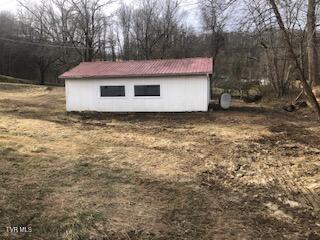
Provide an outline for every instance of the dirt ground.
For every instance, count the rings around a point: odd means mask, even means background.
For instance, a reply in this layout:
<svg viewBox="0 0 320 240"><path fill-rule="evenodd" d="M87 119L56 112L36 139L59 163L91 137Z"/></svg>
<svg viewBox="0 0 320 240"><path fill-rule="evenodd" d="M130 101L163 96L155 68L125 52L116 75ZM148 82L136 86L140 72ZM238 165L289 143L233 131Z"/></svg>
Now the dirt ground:
<svg viewBox="0 0 320 240"><path fill-rule="evenodd" d="M236 105L228 111L216 111L208 113L118 114L66 113L64 107L64 89L26 85L0 84L0 239L114 239L118 240L155 239L320 239L320 126L307 110L291 113L261 105ZM9 233L5 230L10 226L32 226L32 233Z"/></svg>

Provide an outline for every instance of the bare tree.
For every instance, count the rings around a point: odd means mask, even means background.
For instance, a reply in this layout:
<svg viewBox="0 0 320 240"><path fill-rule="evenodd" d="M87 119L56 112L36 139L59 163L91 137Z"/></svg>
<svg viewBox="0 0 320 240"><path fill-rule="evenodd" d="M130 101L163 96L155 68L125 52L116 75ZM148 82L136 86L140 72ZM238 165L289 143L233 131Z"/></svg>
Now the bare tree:
<svg viewBox="0 0 320 240"><path fill-rule="evenodd" d="M217 0L201 0L199 3L202 16L202 20L204 25L204 29L210 33L211 39L210 45L211 53L212 57L216 58L224 42L224 35L223 37L224 29L226 24L227 16L225 13L226 8L225 3L227 1Z"/></svg>
<svg viewBox="0 0 320 240"><path fill-rule="evenodd" d="M317 1L315 0L308 0L307 21L307 46L308 52L308 71L309 81L311 84L320 85L320 82L318 70L318 57L316 43L316 7Z"/></svg>
<svg viewBox="0 0 320 240"><path fill-rule="evenodd" d="M267 75L270 81L273 88L277 94L278 97L283 97L288 93L291 80L291 76L293 73L293 66L287 50L278 48L274 45L267 45L263 42L261 42L265 49L267 64ZM273 34L276 35L276 33Z"/></svg>
<svg viewBox="0 0 320 240"><path fill-rule="evenodd" d="M106 17L102 11L105 7L113 2L112 0L57 0L43 1L43 0L37 5L33 4L33 5L26 1L20 1L20 5L33 17L33 21L37 25L41 26L41 32L45 33L48 38L48 40L53 42L68 46L73 46L75 51L77 52L83 61L92 61L97 54L96 50L100 45L101 36L105 27Z"/></svg>
<svg viewBox="0 0 320 240"><path fill-rule="evenodd" d="M227 21L229 15L228 10L231 5L236 1L234 0L230 1L218 0L200 0L199 2L202 18L203 23L204 25L204 29L209 32L210 36L210 45L211 55L214 60L212 63L212 69L216 68L216 59L220 51L224 45L225 40L224 37L224 32ZM213 80L210 83L210 89L212 89ZM213 95L213 93L210 94Z"/></svg>
<svg viewBox="0 0 320 240"><path fill-rule="evenodd" d="M49 48L44 45L50 43L52 38L50 34L48 34L49 30L47 15L46 6L43 0L40 4L34 5L29 7L25 6L26 12L20 11L20 21L22 24L22 33L24 34L24 38L39 44L34 51L34 57L39 70L39 74L40 84L44 84L46 79L46 74L50 66L51 66L58 60L60 56L60 52Z"/></svg>
<svg viewBox="0 0 320 240"><path fill-rule="evenodd" d="M256 38L258 43L263 47L265 54L265 58L261 58L260 62L265 60L267 76L272 86L278 97L282 97L288 93L291 81L291 77L294 73L293 62L287 48L283 44L284 40L282 32L279 31L273 17L273 11L269 8L268 3L260 0L251 0L249 1L245 1L247 8L249 12L246 24L248 24L250 29L254 26L253 36ZM294 44L302 44L304 40L304 32L301 26L300 14L302 10L303 0L297 0L295 1L283 1L281 7L282 7L283 17L286 24L286 28L290 31L290 41ZM303 59L303 54L299 57Z"/></svg>
<svg viewBox="0 0 320 240"><path fill-rule="evenodd" d="M168 57L168 50L172 47L173 41L173 35L175 30L178 26L179 20L180 22L180 17L178 13L179 9L179 1L175 0L164 0L162 4L162 14L161 19L163 27L163 32L164 36L162 40L161 54L161 58L165 58Z"/></svg>
<svg viewBox="0 0 320 240"><path fill-rule="evenodd" d="M117 12L118 22L120 28L122 32L122 36L123 46L121 50L121 54L123 59L128 61L131 57L132 52L131 47L131 33L130 35L132 25L131 20L132 22L132 13L133 15L132 7L122 3L120 8L119 8ZM119 38L119 42L120 42L122 42L120 40ZM120 43L120 47L121 45L121 43Z"/></svg>
<svg viewBox="0 0 320 240"><path fill-rule="evenodd" d="M102 11L105 6L111 3L110 0L106 2L101 0L71 0L74 11L77 17L75 17L75 24L77 27L77 32L76 37L72 40L75 47L77 48L78 52L81 52L84 61L92 61L95 55L95 49L99 44L99 36L102 32L104 26L104 19L105 17Z"/></svg>
<svg viewBox="0 0 320 240"><path fill-rule="evenodd" d="M160 14L160 7L158 1L152 0L142 0L140 8L135 11L133 15L133 22L132 33L135 39L138 48L141 52L138 53L138 58L151 59L153 56L155 48L160 41L164 36L163 28L161 26L161 22L159 18Z"/></svg>
<svg viewBox="0 0 320 240"><path fill-rule="evenodd" d="M306 95L313 108L317 115L319 120L320 120L320 107L315 96L312 91L312 89L307 80L301 67L299 59L294 50L294 48L290 39L290 36L286 28L281 15L278 7L275 1L276 0L269 0L269 2L273 10L279 26L284 35L285 41L287 45L289 53L290 53L295 63L295 66L298 71L300 75L300 80ZM312 18L314 19L308 19L308 21L313 21L316 19ZM312 14L308 14L308 18L313 15ZM307 64L313 64L313 62L312 61ZM309 7L308 8L310 11Z"/></svg>

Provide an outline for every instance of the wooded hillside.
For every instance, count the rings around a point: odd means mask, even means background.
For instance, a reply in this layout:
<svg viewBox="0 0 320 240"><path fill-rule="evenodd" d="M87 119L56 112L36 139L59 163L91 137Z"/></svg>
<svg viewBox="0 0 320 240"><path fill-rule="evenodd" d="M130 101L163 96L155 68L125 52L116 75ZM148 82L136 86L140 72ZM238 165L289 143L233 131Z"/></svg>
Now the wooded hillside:
<svg viewBox="0 0 320 240"><path fill-rule="evenodd" d="M215 80L225 88L246 88L243 86L253 82L269 86L275 96L283 97L294 87L298 87L297 80L301 80L301 74L310 82L319 83L317 50L319 46L316 34L319 2L310 0L309 4L302 0L284 1L276 4L291 46L294 52L294 57L286 41L286 35L279 26L271 1L255 0L235 0L231 1L213 0L200 0L192 4L192 11L197 12L199 17L194 20L200 22L192 27L187 19L188 15L185 6L191 3L180 0L139 0L127 3L110 0L56 0L31 2L27 0L20 0L18 14L0 12L0 74L34 80L40 83L49 82L57 82L58 75L82 61L108 60L113 61L168 58L179 58L213 56L215 60ZM298 69L297 60L302 71Z"/></svg>

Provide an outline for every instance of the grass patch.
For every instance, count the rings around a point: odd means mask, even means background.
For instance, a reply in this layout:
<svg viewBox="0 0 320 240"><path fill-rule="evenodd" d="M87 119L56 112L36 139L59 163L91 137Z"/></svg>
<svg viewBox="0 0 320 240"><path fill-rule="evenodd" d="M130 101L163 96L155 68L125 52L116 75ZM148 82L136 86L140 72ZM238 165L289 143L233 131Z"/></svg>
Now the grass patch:
<svg viewBox="0 0 320 240"><path fill-rule="evenodd" d="M213 239L284 239L301 239L318 236L320 216L316 206L320 204L319 193L319 141L320 129L317 123L300 115L292 115L273 110L267 106L262 107L237 105L228 111L218 111L210 113L118 114L78 113L65 113L64 88L29 87L24 90L14 85L7 87L0 85L0 239L110 239L115 240ZM32 234L10 234L3 230L6 226L32 225Z"/></svg>

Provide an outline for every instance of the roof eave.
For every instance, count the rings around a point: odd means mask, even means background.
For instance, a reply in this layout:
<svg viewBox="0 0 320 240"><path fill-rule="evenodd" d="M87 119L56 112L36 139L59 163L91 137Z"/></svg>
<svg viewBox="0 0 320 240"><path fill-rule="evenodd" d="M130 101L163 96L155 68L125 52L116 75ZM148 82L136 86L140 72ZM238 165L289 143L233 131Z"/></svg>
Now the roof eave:
<svg viewBox="0 0 320 240"><path fill-rule="evenodd" d="M92 76L65 76L61 75L57 78L62 79L100 79L119 78L128 78L147 77L161 77L180 76L198 76L212 74L212 70L211 72L207 72L189 73L184 73L166 74L154 74L136 75L110 75Z"/></svg>

